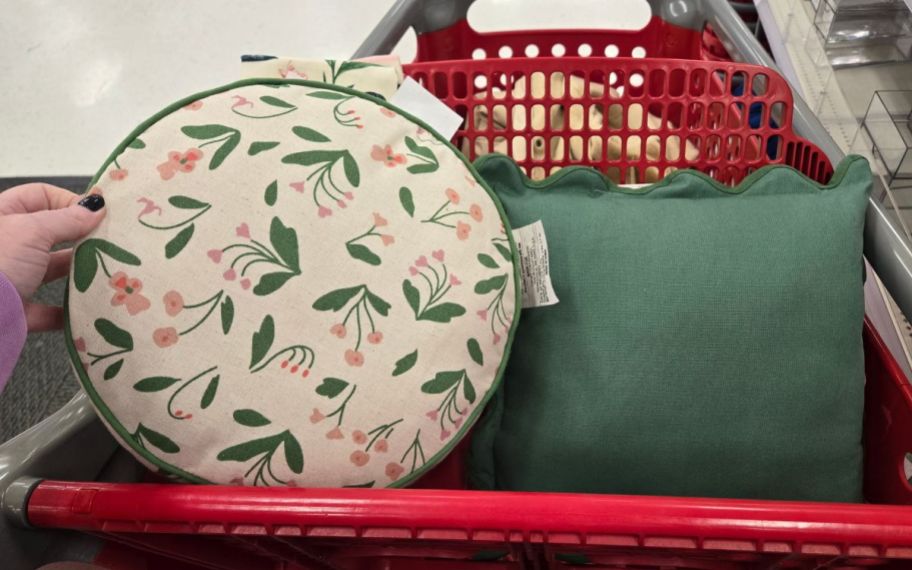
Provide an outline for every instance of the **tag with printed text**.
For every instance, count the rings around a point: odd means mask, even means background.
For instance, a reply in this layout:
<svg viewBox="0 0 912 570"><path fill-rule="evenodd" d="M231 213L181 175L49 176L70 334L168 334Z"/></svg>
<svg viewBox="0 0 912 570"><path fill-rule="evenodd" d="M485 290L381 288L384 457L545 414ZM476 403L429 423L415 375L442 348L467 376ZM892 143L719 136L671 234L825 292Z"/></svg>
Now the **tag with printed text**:
<svg viewBox="0 0 912 570"><path fill-rule="evenodd" d="M555 293L550 277L548 246L542 222L540 220L529 225L513 230L513 235L519 255L522 289L522 308L529 308L555 305L559 300Z"/></svg>

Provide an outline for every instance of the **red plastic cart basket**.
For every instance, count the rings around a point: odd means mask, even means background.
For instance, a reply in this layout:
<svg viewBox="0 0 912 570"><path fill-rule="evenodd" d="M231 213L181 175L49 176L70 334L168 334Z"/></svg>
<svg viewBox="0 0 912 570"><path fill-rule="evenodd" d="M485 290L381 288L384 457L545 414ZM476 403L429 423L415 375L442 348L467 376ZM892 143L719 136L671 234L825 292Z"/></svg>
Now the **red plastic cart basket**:
<svg viewBox="0 0 912 570"><path fill-rule="evenodd" d="M87 399L81 395L54 417L0 447L0 487L5 515L27 529L13 529L0 522L0 566L18 570L36 559L63 559L70 553L100 552L95 561L106 568L231 569L471 569L587 567L633 570L679 570L912 568L912 497L904 469L905 454L912 449L912 388L870 323L866 322L865 485L865 505L557 494L484 493L463 490L461 449L409 490L270 489L140 483L135 461L117 447L93 416ZM648 56L684 56L685 60L504 58L469 61L425 61L409 65L406 71L468 119L456 137L470 154L502 147L533 175L543 176L570 164L593 164L621 182L664 176L669 168L698 168L730 184L764 163L788 163L816 180L827 180L832 167L819 148L792 133L793 105L789 87L770 69L703 58L703 26L686 23L698 6L727 11L718 0L650 2L662 22L651 21L648 28L664 28L668 36L594 32L526 32L474 35L451 12L440 22L430 22L428 7L469 6L470 1L403 0L394 7L360 52L389 50L407 25L420 15L419 54L421 58L464 57L478 46L488 51L506 44L518 55L533 41L540 51L557 42L575 53L585 41L597 56L609 45L646 48ZM589 154L593 137L601 139L594 157ZM678 155L669 150L671 137L678 137ZM93 482L66 482L64 477L97 479ZM85 533L53 534L47 528ZM539 95L534 74L543 74ZM546 147L536 152L537 136Z"/></svg>

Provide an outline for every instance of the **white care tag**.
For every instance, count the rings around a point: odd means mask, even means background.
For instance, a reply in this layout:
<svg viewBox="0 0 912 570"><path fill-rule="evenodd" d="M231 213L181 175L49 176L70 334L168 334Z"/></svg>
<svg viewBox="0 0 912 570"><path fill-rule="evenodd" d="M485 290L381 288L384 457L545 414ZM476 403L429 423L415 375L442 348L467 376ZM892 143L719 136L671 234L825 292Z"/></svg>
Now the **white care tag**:
<svg viewBox="0 0 912 570"><path fill-rule="evenodd" d="M522 308L529 308L555 305L559 300L555 293L550 277L548 246L542 222L540 220L512 231L519 256L522 285Z"/></svg>
<svg viewBox="0 0 912 570"><path fill-rule="evenodd" d="M410 77L406 77L403 83L392 97L390 102L426 123L446 139L450 140L462 122L463 118Z"/></svg>

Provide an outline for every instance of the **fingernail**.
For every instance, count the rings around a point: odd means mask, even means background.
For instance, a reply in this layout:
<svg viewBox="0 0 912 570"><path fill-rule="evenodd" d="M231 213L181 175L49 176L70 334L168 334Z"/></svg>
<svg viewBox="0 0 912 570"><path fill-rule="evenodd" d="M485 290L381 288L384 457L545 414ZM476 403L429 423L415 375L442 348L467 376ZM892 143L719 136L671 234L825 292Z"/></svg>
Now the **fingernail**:
<svg viewBox="0 0 912 570"><path fill-rule="evenodd" d="M105 206L105 202L102 196L97 194L93 194L84 198L78 202L78 206L79 205L93 212L96 212L101 209Z"/></svg>

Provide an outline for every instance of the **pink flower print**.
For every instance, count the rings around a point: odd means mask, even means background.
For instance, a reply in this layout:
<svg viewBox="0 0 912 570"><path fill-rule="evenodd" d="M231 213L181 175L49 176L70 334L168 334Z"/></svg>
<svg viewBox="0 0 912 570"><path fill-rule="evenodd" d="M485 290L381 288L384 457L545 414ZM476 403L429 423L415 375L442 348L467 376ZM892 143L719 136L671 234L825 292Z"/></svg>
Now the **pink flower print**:
<svg viewBox="0 0 912 570"><path fill-rule="evenodd" d="M231 268L230 268L223 273L223 277L225 280L232 281L236 279L237 275L235 269Z"/></svg>
<svg viewBox="0 0 912 570"><path fill-rule="evenodd" d="M386 453L388 450L388 441L382 438L377 440L374 446L374 450L381 453Z"/></svg>
<svg viewBox="0 0 912 570"><path fill-rule="evenodd" d="M472 177L468 175L464 175L465 180L468 182L471 187L473 187L476 185L475 181Z"/></svg>
<svg viewBox="0 0 912 570"><path fill-rule="evenodd" d="M384 116L385 116L389 118L393 118L397 115L396 114L395 112L387 108L381 106L380 111Z"/></svg>
<svg viewBox="0 0 912 570"><path fill-rule="evenodd" d="M359 430L355 430L352 434L352 441L357 444L360 445L367 443L367 435L363 431Z"/></svg>
<svg viewBox="0 0 912 570"><path fill-rule="evenodd" d="M149 300L140 293L142 289L142 282L138 279L131 279L123 272L117 272L110 278L109 283L111 287L115 289L115 293L111 301L111 306L116 306L125 305L130 316L135 315L150 308L151 304Z"/></svg>
<svg viewBox="0 0 912 570"><path fill-rule="evenodd" d="M198 100L193 102L192 102L184 106L183 109L193 111L199 110L203 106L203 102L202 100Z"/></svg>
<svg viewBox="0 0 912 570"><path fill-rule="evenodd" d="M381 234L380 236L382 242L384 246L388 246L395 242L395 240L394 236L386 234Z"/></svg>
<svg viewBox="0 0 912 570"><path fill-rule="evenodd" d="M240 476L236 476L229 481L229 485L238 486L242 486L244 482L244 478Z"/></svg>
<svg viewBox="0 0 912 570"><path fill-rule="evenodd" d="M340 200L337 200L337 204L341 210L347 207L347 205L344 200Z"/></svg>
<svg viewBox="0 0 912 570"><path fill-rule="evenodd" d="M495 333L494 332L493 339L493 344L497 345L500 341L501 340L501 336L499 334Z"/></svg>
<svg viewBox="0 0 912 570"><path fill-rule="evenodd" d="M251 283L250 279L246 278L242 278L244 279L241 279L240 284L243 290L247 290L251 287Z"/></svg>
<svg viewBox="0 0 912 570"><path fill-rule="evenodd" d="M382 216L379 213L375 212L373 213L374 227L382 227L388 225L388 221Z"/></svg>
<svg viewBox="0 0 912 570"><path fill-rule="evenodd" d="M119 181L124 180L128 175L129 170L118 168L109 173L109 175L112 180Z"/></svg>
<svg viewBox="0 0 912 570"><path fill-rule="evenodd" d="M371 158L378 161L384 162L386 166L392 168L399 164L405 164L407 161L405 155L393 153L392 147L388 145L381 147L378 145L373 145L371 153Z"/></svg>
<svg viewBox="0 0 912 570"><path fill-rule="evenodd" d="M223 252L218 249L212 249L207 252L207 256L215 263L220 263L222 256Z"/></svg>
<svg viewBox="0 0 912 570"><path fill-rule="evenodd" d="M236 227L236 236L245 238L249 240L250 236L249 227L247 223L243 223Z"/></svg>
<svg viewBox="0 0 912 570"><path fill-rule="evenodd" d="M288 62L285 67L279 70L279 73L282 78L285 78L292 73L303 79L307 79L307 74L297 71L292 62Z"/></svg>
<svg viewBox="0 0 912 570"><path fill-rule="evenodd" d="M457 286L461 284L462 283L459 279L455 274L451 274L450 277L450 282L451 286Z"/></svg>
<svg viewBox="0 0 912 570"><path fill-rule="evenodd" d="M425 414L430 420L435 421L437 420L438 416L438 411L436 410L431 410Z"/></svg>
<svg viewBox="0 0 912 570"><path fill-rule="evenodd" d="M171 290L164 295L163 300L166 312L170 316L176 316L184 309L184 300L181 294L175 290Z"/></svg>
<svg viewBox="0 0 912 570"><path fill-rule="evenodd" d="M443 262L445 257L445 253L443 249L439 249L433 252L432 251L432 255L438 262Z"/></svg>
<svg viewBox="0 0 912 570"><path fill-rule="evenodd" d="M163 180L170 180L178 172L190 173L195 168L196 162L203 157L202 151L196 148L192 148L182 153L175 151L169 152L167 161L157 166L160 175Z"/></svg>
<svg viewBox="0 0 912 570"><path fill-rule="evenodd" d="M487 319L488 314L486 309L481 309L483 310L478 310L476 313L482 321L486 321Z"/></svg>
<svg viewBox="0 0 912 570"><path fill-rule="evenodd" d="M451 188L446 188L445 194L450 203L454 205L458 205L460 201L460 196L455 190Z"/></svg>
<svg viewBox="0 0 912 570"><path fill-rule="evenodd" d="M342 323L335 323L330 329L330 333L337 337L341 339L345 337L347 333L346 328Z"/></svg>
<svg viewBox="0 0 912 570"><path fill-rule="evenodd" d="M483 219L483 213L480 205L476 204L472 204L469 209L470 216L477 222L481 222Z"/></svg>
<svg viewBox="0 0 912 570"><path fill-rule="evenodd" d="M303 181L299 182L294 182L289 184L290 187L294 190L299 193L303 193L305 190L305 183L306 182Z"/></svg>
<svg viewBox="0 0 912 570"><path fill-rule="evenodd" d="M361 450L357 450L351 454L350 459L352 463L358 467L363 467L369 462L370 458L369 454Z"/></svg>
<svg viewBox="0 0 912 570"><path fill-rule="evenodd" d="M418 127L416 130L416 136L420 136L419 137L424 134L425 134L426 130L421 127Z"/></svg>
<svg viewBox="0 0 912 570"><path fill-rule="evenodd" d="M79 352L86 352L87 349L85 339L82 337L78 337L80 338L75 339L74 344L75 349Z"/></svg>
<svg viewBox="0 0 912 570"><path fill-rule="evenodd" d="M318 214L320 218L322 218L327 217L332 215L332 210L324 206L320 206L318 210Z"/></svg>
<svg viewBox="0 0 912 570"><path fill-rule="evenodd" d="M417 276L419 272L417 268L413 266L409 266L409 271L412 276Z"/></svg>
<svg viewBox="0 0 912 570"><path fill-rule="evenodd" d="M348 191L346 192L343 193L343 194L347 200L352 201L353 201L354 197L354 195L352 192Z"/></svg>
<svg viewBox="0 0 912 570"><path fill-rule="evenodd" d="M416 260L415 265L418 267L428 267L428 261L426 257L427 256L422 255Z"/></svg>
<svg viewBox="0 0 912 570"><path fill-rule="evenodd" d="M357 351L351 349L347 349L345 353L344 358L347 364L353 367L359 367L363 366L364 362L364 358L363 354Z"/></svg>
<svg viewBox="0 0 912 570"><path fill-rule="evenodd" d="M137 217L139 218L152 213L156 213L156 212L160 215L162 211L153 201L144 197L139 198L136 202L144 204L143 210L139 213Z"/></svg>
<svg viewBox="0 0 912 570"><path fill-rule="evenodd" d="M379 331L375 331L367 335L367 341L371 344L380 344L383 339L383 334Z"/></svg>
<svg viewBox="0 0 912 570"><path fill-rule="evenodd" d="M460 429L461 426L463 422L463 418L461 417L454 422L454 425L457 430Z"/></svg>
<svg viewBox="0 0 912 570"><path fill-rule="evenodd" d="M471 226L463 222L457 222L456 232L458 239L464 241L468 239L471 230Z"/></svg>
<svg viewBox="0 0 912 570"><path fill-rule="evenodd" d="M449 430L443 429L441 432L440 437L441 441L445 440L451 436L451 432Z"/></svg>
<svg viewBox="0 0 912 570"><path fill-rule="evenodd" d="M158 347L162 348L169 347L177 343L179 339L179 335L174 327L157 328L153 333L153 340Z"/></svg>
<svg viewBox="0 0 912 570"><path fill-rule="evenodd" d="M234 109L245 106L253 107L253 103L244 97L239 95L235 95L231 97L236 101L232 104L231 109Z"/></svg>
<svg viewBox="0 0 912 570"><path fill-rule="evenodd" d="M398 479L404 473L404 469L401 465L397 463L392 462L388 463L385 469L385 473L390 479L394 481Z"/></svg>
<svg viewBox="0 0 912 570"><path fill-rule="evenodd" d="M309 419L312 424L316 424L324 420L326 416L317 408L313 408L312 414L310 415Z"/></svg>
<svg viewBox="0 0 912 570"><path fill-rule="evenodd" d="M326 438L332 440L337 440L344 439L344 434L338 426L326 433Z"/></svg>

